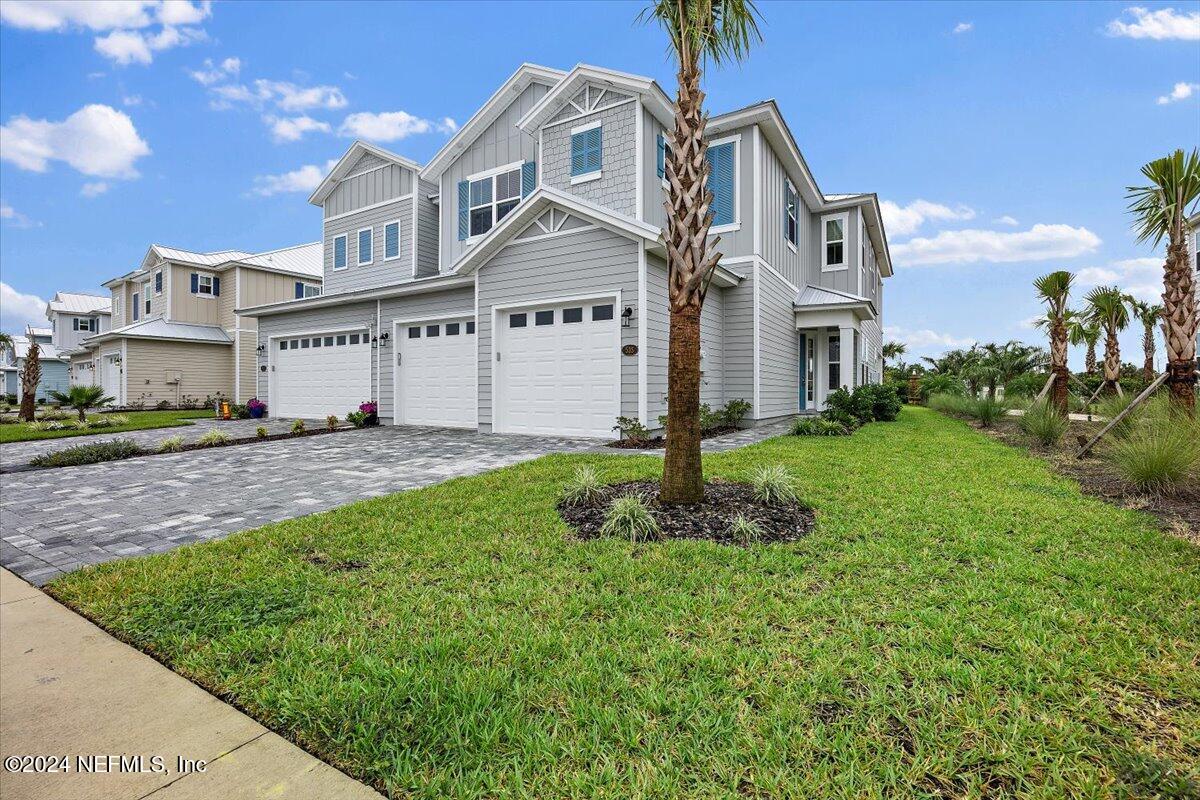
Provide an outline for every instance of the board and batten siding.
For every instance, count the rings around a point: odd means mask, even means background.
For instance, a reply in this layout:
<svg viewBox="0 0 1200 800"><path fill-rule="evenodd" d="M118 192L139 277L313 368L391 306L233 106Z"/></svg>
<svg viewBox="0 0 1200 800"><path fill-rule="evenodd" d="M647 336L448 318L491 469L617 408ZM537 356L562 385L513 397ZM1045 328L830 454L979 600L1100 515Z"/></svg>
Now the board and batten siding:
<svg viewBox="0 0 1200 800"><path fill-rule="evenodd" d="M170 269L170 317L171 321L196 324L215 325L220 324L220 306L222 301L233 301L232 286L227 293L226 274L200 268L171 264ZM193 273L221 278L220 296L216 297L191 293L190 275Z"/></svg>
<svg viewBox="0 0 1200 800"><path fill-rule="evenodd" d="M757 418L762 419L798 413L799 371L798 339L795 322L794 293L779 277L769 270L762 268L758 269L760 309L759 330L759 396L760 408Z"/></svg>
<svg viewBox="0 0 1200 800"><path fill-rule="evenodd" d="M325 294L335 294L348 291L393 285L413 279L412 253L413 233L412 197L405 197L390 203L324 222L324 253L325 275L323 285ZM385 261L385 226L391 222L398 222L400 226L399 257ZM372 261L368 264L359 265L358 231L369 226L372 230ZM341 235L347 235L347 268L339 270L333 270L334 239Z"/></svg>
<svg viewBox="0 0 1200 800"><path fill-rule="evenodd" d="M482 266L477 276L479 317L477 323L479 360L478 393L480 430L490 431L493 420L493 390L492 381L494 356L492 323L493 305L534 304L539 302L583 296L599 296L620 291L620 304L614 311L618 317L625 306L637 308L638 276L637 242L604 229L590 228L559 236L511 244ZM636 417L638 410L637 356L621 356L621 415ZM637 326L621 327L621 345L637 345Z"/></svg>
<svg viewBox="0 0 1200 800"><path fill-rule="evenodd" d="M724 379L724 289L715 286L709 288L701 313L701 346L702 350L701 403L708 403L714 410L728 402L725 396Z"/></svg>
<svg viewBox="0 0 1200 800"><path fill-rule="evenodd" d="M754 329L753 321L754 315L754 274L750 270L748 276L736 286L724 289L723 315L724 319L723 357L724 400L743 399L754 404L754 376L753 371ZM760 409L755 406L747 417L757 419L760 415Z"/></svg>
<svg viewBox="0 0 1200 800"><path fill-rule="evenodd" d="M538 137L526 135L515 124L550 90L547 85L534 82L525 88L511 103L451 164L441 175L439 181L440 205L440 265L444 272L466 251L466 242L458 240L458 183L469 176L511 163L537 160Z"/></svg>
<svg viewBox="0 0 1200 800"><path fill-rule="evenodd" d="M630 99L618 104L542 128L542 183L630 217L636 217L636 136L638 104ZM572 185L571 130L576 127L596 123L601 122L601 178Z"/></svg>
<svg viewBox="0 0 1200 800"><path fill-rule="evenodd" d="M854 294L858 293L859 230L858 216L860 212L857 207L810 214L811 225L801 235L807 235L809 245L806 249L810 257L809 277L807 282L813 285L837 290ZM846 243L844 249L845 268L828 271L822 271L823 256L822 233L824 218L846 212Z"/></svg>
<svg viewBox="0 0 1200 800"><path fill-rule="evenodd" d="M380 419L391 422L395 415L394 392L394 374L400 338L394 333L394 322L398 320L429 319L474 319L474 287L466 286L443 291L417 294L385 299L380 302L380 311L383 331L392 333L387 344L380 350L376 349L376 355L380 357L380 385L378 395Z"/></svg>
<svg viewBox="0 0 1200 800"><path fill-rule="evenodd" d="M258 341L266 347L268 370L258 372L257 397L270 406L269 394L271 370L275 362L275 356L270 337L321 333L327 331L349 329L361 329L374 332L376 328L377 304L372 300L310 309L260 317L258 325ZM372 396L376 397L374 360L372 360L371 378L372 382Z"/></svg>
<svg viewBox="0 0 1200 800"><path fill-rule="evenodd" d="M228 344L205 344L128 338L125 344L126 349L123 365L125 373L127 403L145 402L148 408L162 401L175 404L187 397L201 400L219 395L228 398L233 396L233 369L232 346ZM167 383L177 375L181 378L178 385Z"/></svg>
<svg viewBox="0 0 1200 800"><path fill-rule="evenodd" d="M430 197L437 195L438 187L436 183L420 180L418 184L417 203L417 226L416 241L417 277L424 277L437 275L439 271L439 241L438 220L439 208Z"/></svg>
<svg viewBox="0 0 1200 800"><path fill-rule="evenodd" d="M371 154L364 154L344 179L340 181L323 203L325 218L348 213L413 193L414 175L412 171L397 164L385 162Z"/></svg>
<svg viewBox="0 0 1200 800"><path fill-rule="evenodd" d="M801 256L810 236L811 226L810 213L802 197L797 196L797 228L798 242L794 251L786 237L785 216L785 188L788 179L781 161L767 143L762 139L763 146L761 187L763 194L761 205L761 243L763 259L787 280L798 288L802 288L805 282Z"/></svg>

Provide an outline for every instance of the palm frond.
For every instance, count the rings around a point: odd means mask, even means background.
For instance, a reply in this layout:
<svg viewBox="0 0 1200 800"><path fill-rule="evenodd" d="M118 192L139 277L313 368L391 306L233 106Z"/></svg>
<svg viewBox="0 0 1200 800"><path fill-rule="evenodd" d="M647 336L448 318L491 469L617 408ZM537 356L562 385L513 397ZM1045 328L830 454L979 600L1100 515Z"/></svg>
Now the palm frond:
<svg viewBox="0 0 1200 800"><path fill-rule="evenodd" d="M1135 219L1134 225L1138 242L1149 241L1156 247L1170 235L1172 228L1182 225L1182 220L1193 213L1200 198L1200 150L1194 149L1189 155L1180 148L1170 155L1150 162L1140 170L1149 181L1148 185L1127 187L1127 198L1130 202L1129 209Z"/></svg>
<svg viewBox="0 0 1200 800"><path fill-rule="evenodd" d="M699 60L719 65L731 61L740 62L747 56L752 45L763 39L758 25L761 16L752 0L657 0L638 15L637 22L645 24L655 20L669 36L671 53L679 57L689 53Z"/></svg>

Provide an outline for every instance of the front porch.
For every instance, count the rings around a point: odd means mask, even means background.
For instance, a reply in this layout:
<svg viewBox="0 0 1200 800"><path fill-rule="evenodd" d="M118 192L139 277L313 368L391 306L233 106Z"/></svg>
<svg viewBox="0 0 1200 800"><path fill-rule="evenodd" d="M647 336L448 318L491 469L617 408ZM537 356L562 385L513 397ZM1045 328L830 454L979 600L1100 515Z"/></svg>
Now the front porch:
<svg viewBox="0 0 1200 800"><path fill-rule="evenodd" d="M814 414L824 410L828 395L840 388L853 389L869 380L863 356L864 346L863 321L876 319L876 313L872 303L865 298L825 288L806 286L801 291L795 304L796 325L800 358L799 405L801 413Z"/></svg>

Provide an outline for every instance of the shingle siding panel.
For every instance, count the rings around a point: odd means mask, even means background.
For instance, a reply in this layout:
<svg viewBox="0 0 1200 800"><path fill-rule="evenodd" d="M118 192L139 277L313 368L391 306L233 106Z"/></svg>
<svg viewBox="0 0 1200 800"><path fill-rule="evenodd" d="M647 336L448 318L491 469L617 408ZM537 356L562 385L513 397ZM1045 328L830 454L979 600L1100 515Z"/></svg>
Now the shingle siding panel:
<svg viewBox="0 0 1200 800"><path fill-rule="evenodd" d="M542 129L542 183L567 192L630 217L636 217L636 116L637 104L630 102L591 113L563 123ZM571 186L571 128L597 121L602 122L602 166L600 179Z"/></svg>

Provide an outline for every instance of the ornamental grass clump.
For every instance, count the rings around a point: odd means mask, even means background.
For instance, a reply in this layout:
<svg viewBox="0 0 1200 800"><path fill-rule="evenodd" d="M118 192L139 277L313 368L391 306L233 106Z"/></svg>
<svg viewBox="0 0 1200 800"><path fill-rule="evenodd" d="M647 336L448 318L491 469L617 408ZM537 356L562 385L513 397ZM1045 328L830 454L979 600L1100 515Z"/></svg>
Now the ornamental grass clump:
<svg viewBox="0 0 1200 800"><path fill-rule="evenodd" d="M782 465L769 465L759 469L751 477L751 484L755 498L762 503L770 505L781 505L794 502L798 499L792 477Z"/></svg>
<svg viewBox="0 0 1200 800"><path fill-rule="evenodd" d="M567 505L576 506L593 505L599 502L603 496L603 485L597 472L594 468L588 465L584 465L579 467L564 487L562 501Z"/></svg>
<svg viewBox="0 0 1200 800"><path fill-rule="evenodd" d="M759 524L741 514L732 519L727 529L727 533L732 540L745 547L760 542L764 537L764 532Z"/></svg>
<svg viewBox="0 0 1200 800"><path fill-rule="evenodd" d="M818 417L799 418L794 422L790 431L792 435L801 436L844 436L850 434L850 430L843 424L839 422Z"/></svg>
<svg viewBox="0 0 1200 800"><path fill-rule="evenodd" d="M1107 422L1114 419L1129 406L1133 399L1131 394L1119 395L1113 394L1100 399L1097 404L1095 413ZM1146 413L1144 406L1143 409L1137 409L1127 415L1108 431L1107 436L1116 439L1124 439L1132 432L1135 420Z"/></svg>
<svg viewBox="0 0 1200 800"><path fill-rule="evenodd" d="M305 433L306 427L303 419L296 419L291 426L291 433L294 435L300 435Z"/></svg>
<svg viewBox="0 0 1200 800"><path fill-rule="evenodd" d="M227 444L231 441L231 437L226 433L218 429L213 429L204 434L197 440L197 444L204 447L210 447L219 446Z"/></svg>
<svg viewBox="0 0 1200 800"><path fill-rule="evenodd" d="M326 419L326 425L328 431L333 431L337 429L339 421L338 417L334 415L328 415Z"/></svg>
<svg viewBox="0 0 1200 800"><path fill-rule="evenodd" d="M173 453L182 452L184 444L184 437L181 435L173 435L160 440L157 446L157 452L162 453Z"/></svg>
<svg viewBox="0 0 1200 800"><path fill-rule="evenodd" d="M1020 419L1019 426L1024 433L1031 437L1039 444L1046 447L1056 444L1068 429L1068 419L1057 412L1047 400L1043 399L1035 402L1028 407Z"/></svg>
<svg viewBox="0 0 1200 800"><path fill-rule="evenodd" d="M1100 451L1101 457L1109 462L1126 481L1139 491L1151 494L1169 494L1186 485L1200 481L1200 419L1183 412L1172 412L1167 396L1162 396L1151 403L1140 413L1129 416L1134 418L1123 436L1111 439Z"/></svg>
<svg viewBox="0 0 1200 800"><path fill-rule="evenodd" d="M973 401L969 407L968 414L979 422L982 427L990 427L1006 414L1008 407L1004 402L991 397L986 396Z"/></svg>
<svg viewBox="0 0 1200 800"><path fill-rule="evenodd" d="M633 494L616 498L607 509L600 531L602 535L626 538L635 543L658 538L662 531L641 495Z"/></svg>
<svg viewBox="0 0 1200 800"><path fill-rule="evenodd" d="M141 447L131 440L124 439L72 447L36 456L30 462L33 467L61 467L83 465L133 457L146 453Z"/></svg>

